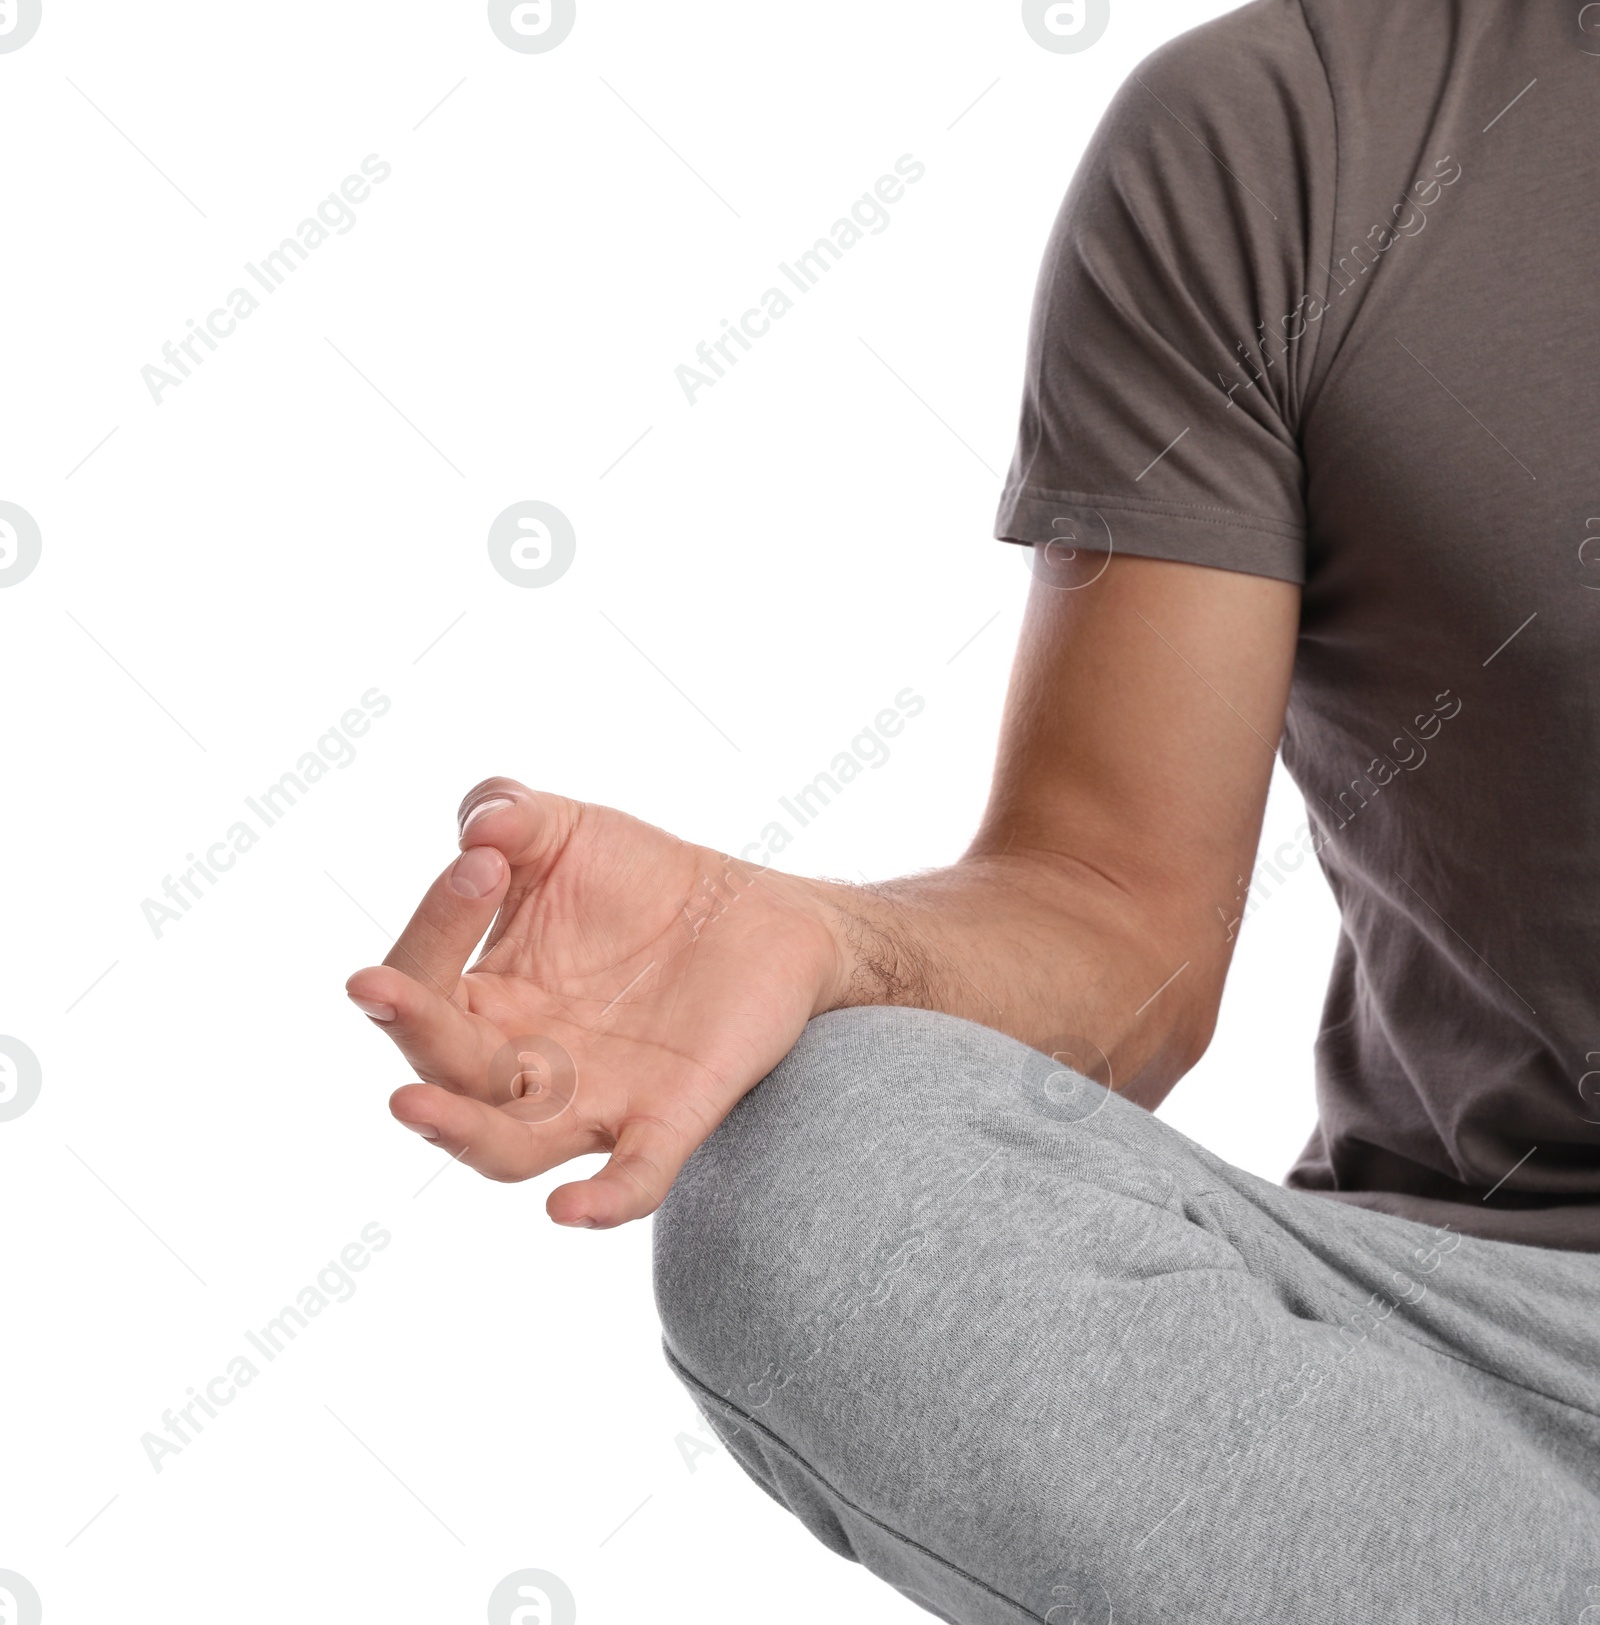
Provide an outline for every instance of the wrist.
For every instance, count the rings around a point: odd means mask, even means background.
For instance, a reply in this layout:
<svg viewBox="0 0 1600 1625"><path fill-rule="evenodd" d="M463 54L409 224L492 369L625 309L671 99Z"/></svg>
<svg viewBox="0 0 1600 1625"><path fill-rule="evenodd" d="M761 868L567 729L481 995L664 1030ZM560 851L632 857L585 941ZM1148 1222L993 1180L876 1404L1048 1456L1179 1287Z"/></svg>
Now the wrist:
<svg viewBox="0 0 1600 1625"><path fill-rule="evenodd" d="M835 1009L844 1008L855 1002L851 996L856 981L858 917L853 898L854 888L842 883L809 879L806 884L810 906L821 929L822 948L816 967L814 1016Z"/></svg>
<svg viewBox="0 0 1600 1625"><path fill-rule="evenodd" d="M899 906L873 888L817 879L806 883L827 941L813 1015L827 1010L868 1005L910 1005L930 1008L925 948Z"/></svg>

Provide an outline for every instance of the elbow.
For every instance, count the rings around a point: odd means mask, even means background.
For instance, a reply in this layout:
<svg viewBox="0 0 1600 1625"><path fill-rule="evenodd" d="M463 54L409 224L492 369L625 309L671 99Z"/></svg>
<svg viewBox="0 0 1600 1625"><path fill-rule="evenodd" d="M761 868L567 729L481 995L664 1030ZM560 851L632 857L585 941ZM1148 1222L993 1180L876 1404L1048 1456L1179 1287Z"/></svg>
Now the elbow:
<svg viewBox="0 0 1600 1625"><path fill-rule="evenodd" d="M1190 1013L1190 1018L1183 1029L1182 1038L1180 1076L1193 1069L1206 1054L1215 1034L1220 1006L1219 1000L1206 1000Z"/></svg>
<svg viewBox="0 0 1600 1625"><path fill-rule="evenodd" d="M1126 1080L1116 1091L1153 1112L1182 1079L1205 1055L1215 1034L1220 1007L1220 993L1201 986L1198 976L1187 997L1174 998L1156 1020L1157 1005L1152 1005L1142 1021L1126 1036L1123 1074Z"/></svg>

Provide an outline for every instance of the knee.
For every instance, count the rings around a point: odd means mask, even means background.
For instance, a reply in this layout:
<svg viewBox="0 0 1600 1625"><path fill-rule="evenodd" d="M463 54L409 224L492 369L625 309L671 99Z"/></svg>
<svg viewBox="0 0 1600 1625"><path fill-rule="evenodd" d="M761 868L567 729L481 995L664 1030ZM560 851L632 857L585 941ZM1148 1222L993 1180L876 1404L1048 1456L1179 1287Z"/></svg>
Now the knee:
<svg viewBox="0 0 1600 1625"><path fill-rule="evenodd" d="M965 1584L957 1572L1002 1581L993 1555L1023 1539L1011 1525L1035 1529L1040 1553L1063 1524L1081 1523L1106 1550L1121 1531L1090 1495L1099 1434L1126 1433L1124 1384L1165 1382L1159 1336L1128 1338L1128 1327L1183 1322L1221 1299L1218 1270L1240 1268L1230 1249L1188 1218L1151 1139L1167 1134L1147 1113L1006 1036L958 1019L892 1007L833 1012L810 1022L797 1046L693 1155L655 1219L655 1281L667 1350L675 1368L743 1468L827 1544L909 1589ZM1042 1615L1064 1605L1051 1564L1025 1582ZM973 1603L947 1617L987 1617Z"/></svg>
<svg viewBox="0 0 1600 1625"><path fill-rule="evenodd" d="M688 1162L655 1219L655 1290L666 1343L679 1365L731 1404L766 1419L789 1416L803 1391L812 1409L840 1384L880 1377L886 1394L895 1350L928 1341L916 1325L965 1317L1019 1278L1076 1295L1129 1275L1202 1265L1239 1269L1237 1254L1186 1217L1173 1170L1171 1132L1138 1107L1005 1034L943 1014L891 1006L832 1011L810 1022L792 1051L734 1110Z"/></svg>
<svg viewBox="0 0 1600 1625"><path fill-rule="evenodd" d="M830 1012L812 1021L788 1056L747 1096L691 1158L654 1219L655 1290L668 1357L731 1453L751 1476L836 1552L864 1558L863 1532L821 1482L863 1483L880 1442L903 1426L907 1329L928 1315L926 1251L937 1250L935 1217L992 1152L972 1126L1013 1087L1019 1065L1035 1052L996 1032L940 1014L887 1007Z"/></svg>
<svg viewBox="0 0 1600 1625"><path fill-rule="evenodd" d="M811 1021L790 1054L742 1100L687 1164L655 1219L654 1255L656 1295L667 1345L681 1365L745 1410L762 1410L804 1369L809 1377L840 1341L840 1330L869 1302L882 1300L922 1242L929 1212L982 1163L989 1151L974 1127L995 1101L1015 1092L1019 1066L1037 1053L1002 1034L946 1015L891 1006L832 1011Z"/></svg>

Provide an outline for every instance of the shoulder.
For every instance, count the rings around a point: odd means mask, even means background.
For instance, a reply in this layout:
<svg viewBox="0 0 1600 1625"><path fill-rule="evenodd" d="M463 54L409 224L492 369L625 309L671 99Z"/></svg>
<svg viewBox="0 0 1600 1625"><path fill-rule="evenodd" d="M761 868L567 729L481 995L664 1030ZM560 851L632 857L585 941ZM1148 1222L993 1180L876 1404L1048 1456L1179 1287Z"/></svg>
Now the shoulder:
<svg viewBox="0 0 1600 1625"><path fill-rule="evenodd" d="M1140 61L1117 91L1086 150L1074 185L1086 216L1103 225L1117 215L1157 240L1175 235L1206 246L1225 236L1236 249L1243 238L1276 238L1283 226L1300 241L1321 227L1337 192L1339 130L1329 80L1300 0L1257 0L1175 37Z"/></svg>
<svg viewBox="0 0 1600 1625"><path fill-rule="evenodd" d="M1301 121L1327 106L1330 92L1321 52L1302 0L1254 0L1249 4L1189 30L1160 45L1136 66L1113 103L1113 115L1131 123L1149 117L1152 108L1178 118L1190 114L1219 126L1246 129L1283 114L1298 114Z"/></svg>
<svg viewBox="0 0 1600 1625"><path fill-rule="evenodd" d="M1316 9L1304 0L1252 0L1237 8L1179 34L1155 50L1147 60L1178 58L1222 70L1243 65L1246 58L1259 62L1286 54L1295 55L1313 42L1311 15Z"/></svg>

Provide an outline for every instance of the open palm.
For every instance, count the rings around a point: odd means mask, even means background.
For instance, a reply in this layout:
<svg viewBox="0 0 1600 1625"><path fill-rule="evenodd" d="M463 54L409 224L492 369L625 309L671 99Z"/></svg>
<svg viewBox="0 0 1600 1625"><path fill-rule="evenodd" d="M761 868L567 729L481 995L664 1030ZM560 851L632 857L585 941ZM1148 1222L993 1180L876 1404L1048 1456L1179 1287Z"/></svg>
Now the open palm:
<svg viewBox="0 0 1600 1625"><path fill-rule="evenodd" d="M551 1217L564 1224L609 1227L654 1211L692 1151L790 1048L839 977L839 939L817 889L792 877L742 864L619 812L492 779L476 787L462 803L462 856L436 880L382 966L358 971L346 985L351 998L386 1030L422 1082L399 1088L389 1103L396 1117L481 1173L499 1180L525 1180L584 1153L611 1152L594 1177L559 1187L546 1204ZM463 968L487 929L488 940L472 969Z"/></svg>

